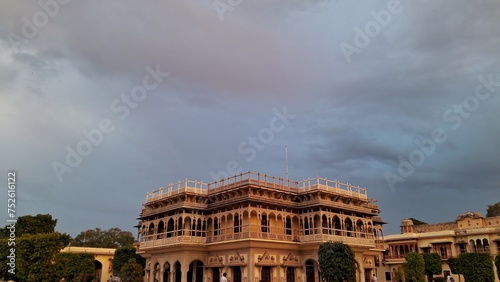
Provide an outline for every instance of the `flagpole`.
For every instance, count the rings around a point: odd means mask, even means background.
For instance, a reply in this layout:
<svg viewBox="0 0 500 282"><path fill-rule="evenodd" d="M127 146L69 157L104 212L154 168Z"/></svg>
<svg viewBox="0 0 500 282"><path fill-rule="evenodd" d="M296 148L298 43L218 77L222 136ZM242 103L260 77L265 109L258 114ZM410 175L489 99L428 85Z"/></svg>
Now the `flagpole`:
<svg viewBox="0 0 500 282"><path fill-rule="evenodd" d="M285 155L286 159L286 178L287 182L289 180L288 173L288 147L286 143L285 146L285 153L286 157Z"/></svg>

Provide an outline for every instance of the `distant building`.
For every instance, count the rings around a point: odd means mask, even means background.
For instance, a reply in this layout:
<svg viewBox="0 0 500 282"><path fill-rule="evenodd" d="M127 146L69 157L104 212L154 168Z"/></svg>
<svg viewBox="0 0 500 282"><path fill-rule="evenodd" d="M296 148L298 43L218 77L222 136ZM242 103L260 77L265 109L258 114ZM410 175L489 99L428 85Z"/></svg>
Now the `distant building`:
<svg viewBox="0 0 500 282"><path fill-rule="evenodd" d="M386 251L384 255L383 265L378 268L380 282L387 281L393 281L396 268L404 263L406 255L410 252L429 253L438 253L443 263L443 273L434 277L445 277L450 273L456 282L460 281L458 275L452 274L447 262L449 257L457 257L463 253L477 252L488 253L493 257L500 254L500 216L496 217L483 217L480 213L474 212L467 212L459 215L455 221L442 223L432 224L414 225L412 219L403 219L401 226L401 234L385 236L385 245ZM494 268L495 274L495 282L500 282L496 274L496 268Z"/></svg>
<svg viewBox="0 0 500 282"><path fill-rule="evenodd" d="M76 253L90 253L94 255L95 261L94 260L95 268L95 273L93 281L100 282L105 282L109 280L112 276L112 263L114 255L116 249L112 248L103 248L81 247L75 247L69 246L61 250L61 252Z"/></svg>
<svg viewBox="0 0 500 282"><path fill-rule="evenodd" d="M188 180L164 187L148 194L140 216L138 253L146 259L145 282L172 282L197 281L219 282L223 273L227 273L228 282L296 282L320 282L317 251L320 244L329 241L341 241L351 246L355 253L358 281L368 281L381 261L383 250L383 230L377 202L368 198L367 189L321 178L293 181L257 173L250 172L208 184Z"/></svg>

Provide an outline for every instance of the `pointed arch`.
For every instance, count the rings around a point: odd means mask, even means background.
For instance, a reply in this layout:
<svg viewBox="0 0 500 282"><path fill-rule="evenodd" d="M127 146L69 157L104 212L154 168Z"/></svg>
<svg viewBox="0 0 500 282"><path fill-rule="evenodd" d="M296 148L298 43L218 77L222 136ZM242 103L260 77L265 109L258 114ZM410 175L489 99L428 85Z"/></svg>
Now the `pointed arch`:
<svg viewBox="0 0 500 282"><path fill-rule="evenodd" d="M322 234L329 234L330 232L329 233L328 223L328 219L326 215L322 215L321 220L322 230Z"/></svg>
<svg viewBox="0 0 500 282"><path fill-rule="evenodd" d="M353 228L353 224L351 219L348 217L347 217L344 222L345 229L347 233L347 236L352 237L354 236Z"/></svg>
<svg viewBox="0 0 500 282"><path fill-rule="evenodd" d="M288 235L292 235L292 230L293 232L292 225L292 218L291 220L290 216L286 216L285 221L285 234Z"/></svg>
<svg viewBox="0 0 500 282"><path fill-rule="evenodd" d="M174 228L174 220L171 218L170 218L167 223L167 228L166 237L168 238L173 236Z"/></svg>
<svg viewBox="0 0 500 282"><path fill-rule="evenodd" d="M265 213L265 212L261 214L261 223L260 221L261 228L261 232L265 233L269 232L269 221L267 213Z"/></svg>
<svg viewBox="0 0 500 282"><path fill-rule="evenodd" d="M365 235L364 224L361 219L358 219L356 222L356 231L358 235L358 237L366 238L364 237L367 237Z"/></svg>
<svg viewBox="0 0 500 282"><path fill-rule="evenodd" d="M341 221L339 217L335 215L332 220L333 222L334 234L340 236L342 233L342 226Z"/></svg>
<svg viewBox="0 0 500 282"><path fill-rule="evenodd" d="M163 277L163 282L170 282L170 277L171 269L170 264L169 262L165 262L164 266Z"/></svg>
<svg viewBox="0 0 500 282"><path fill-rule="evenodd" d="M178 218L177 227L177 236L182 236L184 234L183 227L183 218L181 217Z"/></svg>
<svg viewBox="0 0 500 282"><path fill-rule="evenodd" d="M165 237L165 233L164 235L165 229L165 225L163 220L161 220L158 225L157 239L160 239Z"/></svg>

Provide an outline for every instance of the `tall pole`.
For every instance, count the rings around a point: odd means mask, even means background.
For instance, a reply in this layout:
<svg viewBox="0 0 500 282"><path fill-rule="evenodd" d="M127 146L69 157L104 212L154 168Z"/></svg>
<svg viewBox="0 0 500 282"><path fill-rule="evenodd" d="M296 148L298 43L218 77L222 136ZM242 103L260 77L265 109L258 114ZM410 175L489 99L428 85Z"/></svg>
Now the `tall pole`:
<svg viewBox="0 0 500 282"><path fill-rule="evenodd" d="M286 178L287 182L289 180L288 173L288 147L286 143L285 146L285 153L286 157L285 155L286 159Z"/></svg>

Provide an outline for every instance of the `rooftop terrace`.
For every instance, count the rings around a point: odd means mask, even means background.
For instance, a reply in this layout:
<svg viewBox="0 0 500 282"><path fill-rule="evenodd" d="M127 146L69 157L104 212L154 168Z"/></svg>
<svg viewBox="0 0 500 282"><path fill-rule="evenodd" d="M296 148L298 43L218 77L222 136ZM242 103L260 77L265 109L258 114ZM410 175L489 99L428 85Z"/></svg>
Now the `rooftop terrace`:
<svg viewBox="0 0 500 282"><path fill-rule="evenodd" d="M301 181L293 181L268 175L249 171L235 176L208 183L197 181L188 180L180 181L147 193L146 198L146 203L172 196L176 194L188 192L203 195L208 195L221 192L245 185L254 185L286 192L299 193L318 190L327 191L345 196L361 199L368 200L366 188L352 185L351 184L319 177L305 179Z"/></svg>

